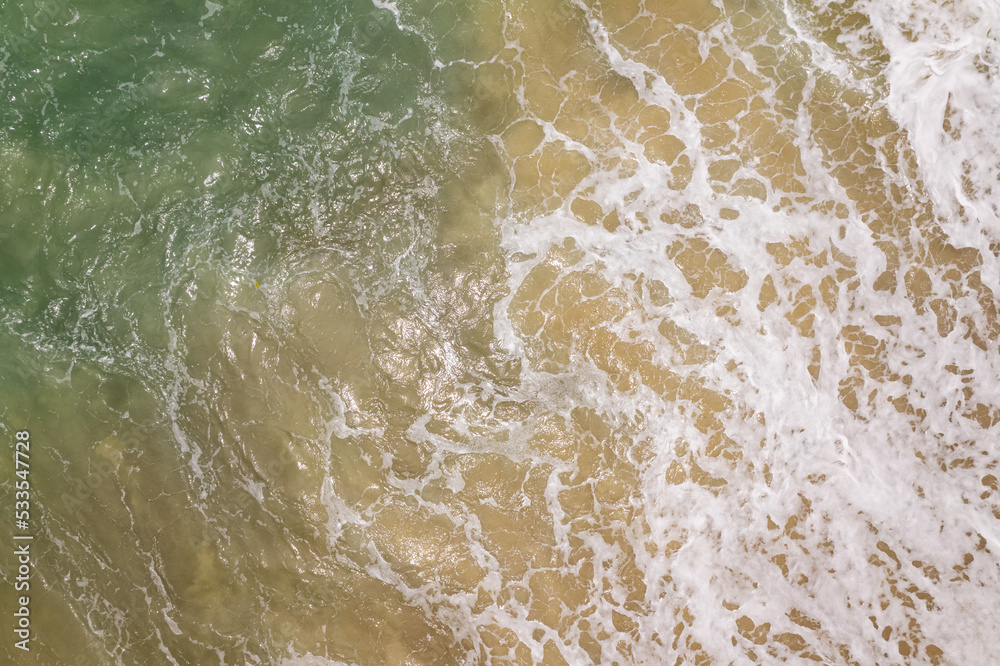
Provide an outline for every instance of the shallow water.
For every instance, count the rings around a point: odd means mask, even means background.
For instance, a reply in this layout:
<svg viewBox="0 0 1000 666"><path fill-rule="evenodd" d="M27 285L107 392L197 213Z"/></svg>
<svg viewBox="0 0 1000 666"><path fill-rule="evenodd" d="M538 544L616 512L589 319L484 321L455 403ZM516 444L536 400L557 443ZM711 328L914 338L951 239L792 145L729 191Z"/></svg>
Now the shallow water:
<svg viewBox="0 0 1000 666"><path fill-rule="evenodd" d="M175 2L146 5L55 1L2 9L0 260L0 423L13 453L17 430L31 433L31 652L18 649L8 629L4 658L25 664L501 664L990 663L1000 634L996 425L1000 423L998 143L1000 10L985 2L652 2L352 2L325 4ZM14 506L14 453L2 460L4 506ZM3 548L4 590L13 589L17 556ZM13 628L14 593L3 593L3 615Z"/></svg>

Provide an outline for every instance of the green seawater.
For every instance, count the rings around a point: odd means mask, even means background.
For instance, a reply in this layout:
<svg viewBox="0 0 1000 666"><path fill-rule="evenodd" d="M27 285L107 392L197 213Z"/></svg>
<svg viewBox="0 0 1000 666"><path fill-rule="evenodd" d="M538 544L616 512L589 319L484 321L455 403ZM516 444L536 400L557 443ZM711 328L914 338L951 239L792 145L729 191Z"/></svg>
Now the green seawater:
<svg viewBox="0 0 1000 666"><path fill-rule="evenodd" d="M332 2L41 0L0 5L0 664L63 666L250 664L288 666L505 664L988 663L997 652L998 397L1000 313L995 141L1000 15L977 0L819 3L808 0L336 0Z"/></svg>
<svg viewBox="0 0 1000 666"><path fill-rule="evenodd" d="M400 349L389 324L410 313L416 321L444 317L448 299L475 298L472 330L453 317L456 335L489 337L483 323L501 278L494 236L486 223L497 198L471 192L468 182L500 177L488 142L471 124L466 83L444 75L434 61L454 45L461 9L451 8L412 31L399 28L391 11L365 2L49 2L4 4L0 14L0 424L12 451L16 430L30 432L30 527L32 555L30 653L16 648L5 619L2 662L48 664L267 663L310 650L361 662L395 652L435 654L441 632L383 583L355 575L322 553L327 516L320 504L324 471L339 464L328 424L344 411L333 395L348 384L358 400L401 404L381 410L397 420L420 401L414 377L392 377L371 361L379 347ZM4 619L13 617L16 562L9 549L12 523L4 518ZM494 291L456 294L448 289L457 275ZM3 455L3 479L15 479L12 456ZM404 431L406 423L361 424ZM14 498L12 483L6 485L4 507Z"/></svg>

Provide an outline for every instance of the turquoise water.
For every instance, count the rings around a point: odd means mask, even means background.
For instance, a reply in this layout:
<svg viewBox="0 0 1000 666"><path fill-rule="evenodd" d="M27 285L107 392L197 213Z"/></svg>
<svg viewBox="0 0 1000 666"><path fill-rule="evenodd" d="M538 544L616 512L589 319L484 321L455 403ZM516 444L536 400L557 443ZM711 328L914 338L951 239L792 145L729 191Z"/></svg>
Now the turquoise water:
<svg viewBox="0 0 1000 666"><path fill-rule="evenodd" d="M946 4L722 2L225 2L100 3L50 0L0 7L0 428L3 507L14 507L16 482L30 479L30 520L3 517L2 659L17 664L336 664L987 663L996 654L998 563L998 300L1000 219L994 191L1000 13L973 0ZM17 597L18 548L30 538L30 602ZM17 611L30 608L30 651L16 645ZM14 443L30 436L30 474L18 465Z"/></svg>

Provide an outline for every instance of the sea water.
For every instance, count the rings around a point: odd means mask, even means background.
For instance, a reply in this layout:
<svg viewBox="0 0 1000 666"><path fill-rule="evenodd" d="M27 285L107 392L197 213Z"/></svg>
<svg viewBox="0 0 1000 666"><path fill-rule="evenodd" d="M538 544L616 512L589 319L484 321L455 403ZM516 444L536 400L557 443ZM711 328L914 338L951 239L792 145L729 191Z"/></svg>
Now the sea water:
<svg viewBox="0 0 1000 666"><path fill-rule="evenodd" d="M987 664L997 661L1000 631L1000 504L998 498L1000 219L1000 11L989 1L657 0L347 0L334 3L42 0L0 8L0 420L3 437L3 661L54 665L159 664ZM31 536L30 652L16 645L15 533ZM31 524L14 530L17 432L30 432Z"/></svg>

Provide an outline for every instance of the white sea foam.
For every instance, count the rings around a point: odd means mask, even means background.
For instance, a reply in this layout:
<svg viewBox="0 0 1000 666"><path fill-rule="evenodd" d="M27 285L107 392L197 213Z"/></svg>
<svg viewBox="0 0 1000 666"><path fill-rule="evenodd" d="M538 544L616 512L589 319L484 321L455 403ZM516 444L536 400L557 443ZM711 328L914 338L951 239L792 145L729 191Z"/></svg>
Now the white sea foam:
<svg viewBox="0 0 1000 666"><path fill-rule="evenodd" d="M664 196L667 169L644 158L641 146L621 135L617 157L637 163L634 175L594 171L576 188L624 220L615 232L583 222L571 210L572 195L557 210L526 219L517 215L498 221L509 257L510 294L494 309L494 330L505 351L524 360L517 397L534 399L543 411L570 416L574 408L588 408L612 421L632 413L640 422L617 451L639 474L638 494L626 501L595 501L593 519L571 518L563 492L580 488L576 465L537 454L530 465L546 479L541 497L562 575L580 575L580 561L570 565L571 552L582 547L594 581L585 594L589 630L583 631L568 606L559 632L530 613L531 601L494 603L481 610L434 584L413 588L377 553L371 570L483 648L480 630L490 624L509 628L529 650L532 662L543 663L548 640L568 663L588 663L581 635L599 635L605 663L656 663L702 649L721 663L743 663L760 626L773 658L800 639L824 661L844 660L844 649L863 664L905 658L924 664L939 647L954 663L982 663L994 649L1000 618L990 600L998 585L995 518L973 497L983 489L979 477L996 464L996 450L977 423L962 414L961 390L967 386L987 407L997 402L998 357L957 334L940 335L934 311L916 308L903 292L871 288L888 265L874 234L832 171L837 165L810 137L821 120L801 111L790 125L797 131L809 197L839 203L849 216L791 207L775 211L780 195L773 186L764 202L711 191L705 165L715 156L701 148L703 127L662 76L616 43L597 12L586 10L592 42L613 70L632 81L644 102L664 107L692 157L693 183L683 193ZM992 74L976 68L992 56L997 10L967 3L942 20L940 8L914 3L911 17L927 17L928 33L912 42L902 37L898 8L868 6L873 26L889 52L888 109L907 131L920 171L906 174L912 184L923 183L950 243L980 249L984 281L995 283L995 258L989 246L996 232L994 117L1000 105ZM568 361L541 368L533 337L511 316L519 292L543 265L557 270L556 283L580 271L594 273L623 294L628 312L617 321L599 322L622 341L653 342L650 362L668 367L679 358L657 330L662 321L674 321L712 352L707 361L675 371L733 404L717 417L740 453L735 463L706 455L714 440L694 419L703 408L694 397L671 400L649 388L637 368L627 391L587 353L575 351ZM674 242L704 238L747 277L743 288L696 297L684 269L666 258ZM497 596L498 583L524 590L547 568L530 563L516 575L496 559L473 506L468 506L465 535L490 571L480 590ZM857 276L858 285L835 284L836 304L825 305L819 295L830 264L795 260L786 272L767 245L803 237L814 255L826 251ZM786 38L802 40L815 55L804 92L807 101L821 75L831 72L869 97L877 93L831 50L792 21ZM455 469L462 449L427 431L428 416L410 428L409 437L436 447L435 469ZM802 284L815 295L810 336L803 336L790 314ZM705 221L694 229L637 223L675 214L691 203L701 209ZM560 145L599 162L594 150L539 119L546 145ZM654 306L636 284L635 273L665 285L672 299ZM759 293L768 276L781 279L778 307L758 308ZM961 110L962 137L954 140L941 127L947 104ZM944 449L965 447L974 473L958 474ZM953 299L957 314L984 323L976 300ZM858 365L859 347L875 346L884 371ZM504 423L504 432L529 440L537 424ZM624 573L636 566L646 589L638 602L628 602L637 592ZM917 419L890 403L902 395L927 415ZM602 522L629 505L643 520ZM720 485L695 482L692 459ZM738 222L719 221L722 208L737 209ZM688 471L686 482L669 481L678 463ZM856 409L844 398L843 386L855 385ZM920 258L904 254L900 277ZM898 324L882 324L875 317L898 317ZM949 366L976 370L960 377ZM448 486L457 494L472 481ZM574 260L552 260L560 251ZM601 477L583 482L593 490ZM736 315L719 314L731 304Z"/></svg>
<svg viewBox="0 0 1000 666"><path fill-rule="evenodd" d="M1000 118L1000 77L996 76L1000 53L1000 10L995 3L971 0L946 6L916 1L891 9L878 3L870 3L866 11L891 57L887 72L890 89L888 104L898 122L907 129L920 165L920 178L928 190L952 239L981 250L992 283L997 282L996 262L987 245L1000 239L1000 215L995 184L1000 176L1000 165L994 157L1000 149L1000 140L995 129Z"/></svg>
<svg viewBox="0 0 1000 666"><path fill-rule="evenodd" d="M266 645L245 649L248 662L302 666L382 659L394 663L566 662L572 664L820 660L824 663L986 663L996 649L998 569L995 424L1000 395L996 313L998 214L997 60L1000 10L975 0L943 7L913 0L904 11L872 2L833 39L811 17L748 2L705 28L652 22L660 9L643 7L630 26L584 3L544 4L571 28L531 26L531 8L510 2L484 31L500 30L496 53L449 60L432 22L406 3L375 0L374 28L422 44L435 76L498 67L510 80L481 84L484 115L509 94L538 144L522 149L506 115L494 142L511 182L508 201L491 210L470 191L495 175L456 158L475 140L425 82L408 108L372 111L358 101L374 83L363 50L345 45L331 74L305 53L303 86L337 73L329 94L357 123L307 140L287 131L274 139L291 170L202 234L172 231L162 305L167 342L156 372L165 413L160 434L177 458L157 497L141 498L154 449L129 451L129 472L105 480L116 518L136 527L164 520L137 548L165 548L167 536L207 543L138 558L150 647L176 663L183 642L223 662L230 654L186 634L205 617L227 641L244 618L220 601L237 592L225 575L254 586ZM87 617L115 617L107 644L143 642L90 573L76 595ZM87 541L52 537L65 562L88 559L96 572L113 569ZM258 265L272 241L248 232L270 215L282 224L274 265ZM403 152L426 148L427 155L425 176L395 173ZM85 301L74 334L87 344L101 307ZM426 144L392 148L389 135L417 122ZM684 147L668 158L648 148L666 133ZM713 65L699 74L659 57L669 48L676 59ZM212 156L198 182L214 188L220 162ZM768 28L755 37L742 34L754 10ZM699 11L678 15L696 23L720 7L690 4ZM151 234L153 216L129 230ZM118 192L138 207L131 184Z"/></svg>

